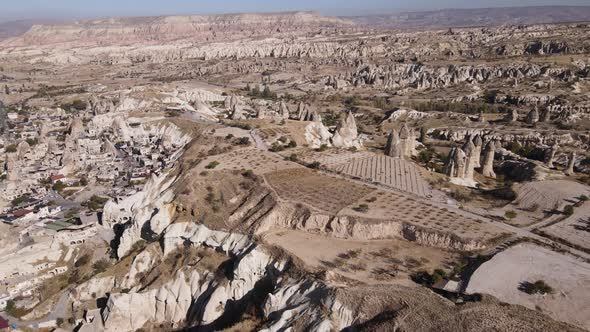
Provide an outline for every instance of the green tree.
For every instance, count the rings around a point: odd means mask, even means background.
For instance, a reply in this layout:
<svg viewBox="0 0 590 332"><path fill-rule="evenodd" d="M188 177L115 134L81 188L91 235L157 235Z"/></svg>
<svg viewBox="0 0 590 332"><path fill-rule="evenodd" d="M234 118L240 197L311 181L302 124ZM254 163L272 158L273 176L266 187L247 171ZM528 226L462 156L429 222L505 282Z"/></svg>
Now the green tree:
<svg viewBox="0 0 590 332"><path fill-rule="evenodd" d="M4 90L6 95L10 95L10 90L8 86L6 85L5 84Z"/></svg>
<svg viewBox="0 0 590 332"><path fill-rule="evenodd" d="M509 210L511 211L506 211L505 213L505 217L508 219L513 219L517 217L517 213L515 211Z"/></svg>
<svg viewBox="0 0 590 332"><path fill-rule="evenodd" d="M568 205L564 207L564 213L566 216L570 216L574 214L574 206L572 205Z"/></svg>
<svg viewBox="0 0 590 332"><path fill-rule="evenodd" d="M211 162L207 165L204 167L207 169L213 169L217 167L220 163L217 161L213 161Z"/></svg>
<svg viewBox="0 0 590 332"><path fill-rule="evenodd" d="M276 94L273 93L270 89L268 85L266 85L262 93L262 97L265 98L272 99L276 98Z"/></svg>
<svg viewBox="0 0 590 332"><path fill-rule="evenodd" d="M421 127L420 130L420 134L419 141L422 143L426 143L427 138L427 134L428 130L426 127Z"/></svg>
<svg viewBox="0 0 590 332"><path fill-rule="evenodd" d="M58 192L61 191L67 187L65 184L60 181L57 181L52 187L53 190Z"/></svg>
<svg viewBox="0 0 590 332"><path fill-rule="evenodd" d="M10 145L8 145L5 149L6 152L8 153L12 153L17 152L17 148L16 145L12 144Z"/></svg>
<svg viewBox="0 0 590 332"><path fill-rule="evenodd" d="M99 274L107 270L111 265L111 264L108 260L104 259L101 259L93 264L93 269L95 274Z"/></svg>
<svg viewBox="0 0 590 332"><path fill-rule="evenodd" d="M261 92L259 87L257 84L251 91L251 95L256 97L259 96L260 96Z"/></svg>
<svg viewBox="0 0 590 332"><path fill-rule="evenodd" d="M38 139L36 138L30 138L26 139L26 142L31 146L33 146L38 144Z"/></svg>

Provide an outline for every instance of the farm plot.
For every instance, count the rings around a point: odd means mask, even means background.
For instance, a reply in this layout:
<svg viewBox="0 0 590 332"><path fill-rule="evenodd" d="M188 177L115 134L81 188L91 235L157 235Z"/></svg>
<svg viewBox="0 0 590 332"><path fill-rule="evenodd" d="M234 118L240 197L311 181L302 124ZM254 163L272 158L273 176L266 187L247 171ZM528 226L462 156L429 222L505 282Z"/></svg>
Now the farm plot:
<svg viewBox="0 0 590 332"><path fill-rule="evenodd" d="M200 163L198 167L200 171L207 170L208 165L211 170L253 170L258 174L264 174L269 172L273 172L288 168L301 168L303 167L295 163L286 161L270 153L253 148L248 148L231 151L227 153L208 157L204 161ZM211 168L211 165L215 165L216 166Z"/></svg>
<svg viewBox="0 0 590 332"><path fill-rule="evenodd" d="M498 228L466 215L462 211L440 206L416 199L404 194L378 190L369 194L355 204L344 210L340 213L361 216L378 219L387 219L396 222L409 224L426 229L441 233L451 233L463 239L472 239L484 242L499 238L503 235L502 231ZM365 211L358 211L358 207L362 205L366 205Z"/></svg>
<svg viewBox="0 0 590 332"><path fill-rule="evenodd" d="M335 214L347 206L352 204L376 189L364 185L358 184L342 179L335 178L317 173L304 168L298 168L296 169L287 169L266 174L265 176L270 185L275 189L280 197L288 201L299 202L315 208L319 210Z"/></svg>
<svg viewBox="0 0 590 332"><path fill-rule="evenodd" d="M342 153L335 153L324 155L317 153L311 154L303 158L311 160L312 159L319 162L330 170L340 174L373 182L407 192L422 197L429 197L432 193L428 183L424 180L418 167L410 161L386 156L369 152L363 152L357 153L346 152Z"/></svg>

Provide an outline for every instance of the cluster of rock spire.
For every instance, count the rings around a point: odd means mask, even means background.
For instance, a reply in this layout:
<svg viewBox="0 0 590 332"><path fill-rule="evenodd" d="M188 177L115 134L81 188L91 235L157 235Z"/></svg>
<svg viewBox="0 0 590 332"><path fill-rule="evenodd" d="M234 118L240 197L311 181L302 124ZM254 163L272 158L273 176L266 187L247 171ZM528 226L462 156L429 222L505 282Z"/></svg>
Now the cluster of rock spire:
<svg viewBox="0 0 590 332"><path fill-rule="evenodd" d="M548 150L546 150L545 164L547 168L553 168L555 167L554 163L556 154L559 147L558 143L554 143ZM563 173L568 176L574 176L575 172L574 168L577 155L573 150L569 155L567 165Z"/></svg>
<svg viewBox="0 0 590 332"><path fill-rule="evenodd" d="M295 119L301 121L306 121L310 122L307 126L305 132L305 136L308 143L312 148L317 148L323 145L333 146L339 148L355 148L359 149L363 146L359 136L356 121L353 113L349 111L342 117L333 134L323 125L321 117L318 112L305 103L301 102L298 106Z"/></svg>
<svg viewBox="0 0 590 332"><path fill-rule="evenodd" d="M493 164L496 148L495 144L492 140L487 143L483 152L483 164L481 159L483 144L481 136L477 135L474 137L468 136L465 143L462 147L453 147L450 152L444 169L444 173L459 183L471 185L474 181L474 173L476 169L480 169L482 174L487 177L496 178L493 168Z"/></svg>
<svg viewBox="0 0 590 332"><path fill-rule="evenodd" d="M461 147L453 147L449 154L444 168L444 172L447 176L451 177L451 181L463 185L474 185L474 172L477 168L484 177L496 178L493 166L496 150L500 146L491 139L484 146L482 138L478 135L473 136L468 135L465 142ZM554 162L557 151L559 147L556 142L546 151L545 166L549 168L554 168ZM570 176L575 175L576 152L571 152L568 158L568 162L564 174Z"/></svg>
<svg viewBox="0 0 590 332"><path fill-rule="evenodd" d="M549 122L551 119L551 111L548 107L541 111L540 112L536 106L532 110L527 113L525 120L526 124L533 125L539 122ZM518 121L519 117L518 111L515 109L511 109L509 113L505 116L505 121L510 122L514 122Z"/></svg>
<svg viewBox="0 0 590 332"><path fill-rule="evenodd" d="M405 122L400 129L399 134L394 128L391 132L388 137L387 142L385 149L385 154L390 157L408 159L415 155L416 149L415 151L416 140L415 131L408 127Z"/></svg>

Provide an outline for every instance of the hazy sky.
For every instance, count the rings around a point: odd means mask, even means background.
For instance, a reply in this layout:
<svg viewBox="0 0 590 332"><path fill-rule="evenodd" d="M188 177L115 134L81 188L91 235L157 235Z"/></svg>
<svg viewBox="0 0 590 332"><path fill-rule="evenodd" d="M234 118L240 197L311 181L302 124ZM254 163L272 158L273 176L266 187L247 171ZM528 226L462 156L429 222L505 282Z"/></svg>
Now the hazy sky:
<svg viewBox="0 0 590 332"><path fill-rule="evenodd" d="M55 18L64 19L115 16L130 16L153 15L216 13L259 12L298 10L316 10L328 15L360 15L386 13L400 11L451 8L497 7L539 5L590 5L590 0L524 0L518 1L508 0L363 0L0 0L0 20L30 18Z"/></svg>

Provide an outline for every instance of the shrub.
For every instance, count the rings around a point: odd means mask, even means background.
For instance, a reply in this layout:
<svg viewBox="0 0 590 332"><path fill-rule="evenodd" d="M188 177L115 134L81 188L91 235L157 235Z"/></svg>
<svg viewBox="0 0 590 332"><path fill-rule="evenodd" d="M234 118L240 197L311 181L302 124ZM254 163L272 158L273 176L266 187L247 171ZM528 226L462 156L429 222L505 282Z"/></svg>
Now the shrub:
<svg viewBox="0 0 590 332"><path fill-rule="evenodd" d="M270 151L275 152L279 152L284 150L286 148L280 144L276 142L274 143L273 143L270 149Z"/></svg>
<svg viewBox="0 0 590 332"><path fill-rule="evenodd" d="M447 276L447 273L443 270L439 269L435 269L432 275L431 276L432 280L432 284L434 284L439 281L443 279Z"/></svg>
<svg viewBox="0 0 590 332"><path fill-rule="evenodd" d="M542 294L540 295L549 294L553 292L553 291L552 287L548 285L545 281L541 280L539 280L532 283L531 283L527 281L521 283L518 288L519 290L531 295L536 294Z"/></svg>
<svg viewBox="0 0 590 332"><path fill-rule="evenodd" d="M319 169L321 166L321 164L317 161L315 161L310 163L306 166L309 168L314 169Z"/></svg>
<svg viewBox="0 0 590 332"><path fill-rule="evenodd" d="M250 145L250 139L247 137L242 137L237 140L236 144L241 145Z"/></svg>
<svg viewBox="0 0 590 332"><path fill-rule="evenodd" d="M246 130L251 130L252 128L250 124L237 122L226 122L228 123L224 123L229 126L238 128Z"/></svg>
<svg viewBox="0 0 590 332"><path fill-rule="evenodd" d="M453 190L449 195L454 199L461 202L466 202L471 201L472 197L470 194L462 192L463 191L457 190Z"/></svg>
<svg viewBox="0 0 590 332"><path fill-rule="evenodd" d="M373 107L384 110L386 110L392 107L389 103L388 104L387 98L382 97L378 97L373 100Z"/></svg>
<svg viewBox="0 0 590 332"><path fill-rule="evenodd" d="M359 96L355 95L347 97L344 100L344 105L345 105L350 108L351 107L359 106L361 103L361 99Z"/></svg>
<svg viewBox="0 0 590 332"><path fill-rule="evenodd" d="M370 207L366 204L360 204L360 205L352 209L358 212L364 213L368 212L369 208Z"/></svg>
<svg viewBox="0 0 590 332"><path fill-rule="evenodd" d="M482 98L484 101L485 102L489 104L493 104L496 102L496 98L499 92L498 90L486 90L483 95Z"/></svg>
<svg viewBox="0 0 590 332"><path fill-rule="evenodd" d="M93 269L95 274L98 274L103 272L107 270L111 265L111 264L108 260L104 259L101 259L93 264Z"/></svg>
<svg viewBox="0 0 590 332"><path fill-rule="evenodd" d="M104 206L108 200L108 198L98 197L100 196L93 195L89 201L87 201L87 206L90 210L95 211L102 210Z"/></svg>
<svg viewBox="0 0 590 332"><path fill-rule="evenodd" d="M505 218L509 219L513 219L517 217L517 213L515 211L511 210L510 211L506 211L504 217L505 215Z"/></svg>
<svg viewBox="0 0 590 332"><path fill-rule="evenodd" d="M85 254L75 261L74 266L76 267L80 267L85 265L89 263L90 261L90 256L86 254Z"/></svg>
<svg viewBox="0 0 590 332"><path fill-rule="evenodd" d="M29 195L27 194L23 195L22 195L18 197L17 197L11 201L11 205L13 206L17 206L23 203L29 199Z"/></svg>
<svg viewBox="0 0 590 332"><path fill-rule="evenodd" d="M358 258L361 252L360 248L356 250L348 250L347 252L339 254L338 257L345 260Z"/></svg>
<svg viewBox="0 0 590 332"><path fill-rule="evenodd" d="M72 112L76 110L81 111L86 109L87 107L87 103L79 99L77 99L69 103L63 104L62 103L61 108L67 111Z"/></svg>
<svg viewBox="0 0 590 332"><path fill-rule="evenodd" d="M66 188L67 186L63 183L61 181L57 181L52 187L53 190L59 192Z"/></svg>
<svg viewBox="0 0 590 332"><path fill-rule="evenodd" d="M570 216L574 214L574 206L572 205L568 205L564 207L564 211L563 212L566 216Z"/></svg>
<svg viewBox="0 0 590 332"><path fill-rule="evenodd" d="M220 163L217 161L213 161L211 162L207 165L204 167L207 169L213 169L217 167Z"/></svg>
<svg viewBox="0 0 590 332"><path fill-rule="evenodd" d="M8 315L19 318L29 313L29 310L17 306L14 300L8 300L6 305L5 312L9 314Z"/></svg>
<svg viewBox="0 0 590 332"><path fill-rule="evenodd" d="M10 145L8 145L5 149L6 152L8 153L12 153L17 152L17 148L16 145L12 144Z"/></svg>
<svg viewBox="0 0 590 332"><path fill-rule="evenodd" d="M517 198L517 194L516 193L510 186L505 186L507 187L503 187L490 190L484 192L484 194L489 195L496 198L504 200L512 201L516 199Z"/></svg>
<svg viewBox="0 0 590 332"><path fill-rule="evenodd" d="M328 149L328 145L327 144L323 144L318 148L315 150L318 152L322 152L327 150Z"/></svg>
<svg viewBox="0 0 590 332"><path fill-rule="evenodd" d="M423 150L418 154L418 158L420 162L425 164L431 161L434 156L435 156L435 152L433 150L429 149L425 150Z"/></svg>
<svg viewBox="0 0 590 332"><path fill-rule="evenodd" d="M247 178L251 178L251 179L255 178L255 176L254 172L250 169L245 171L242 173L242 177L243 176Z"/></svg>
<svg viewBox="0 0 590 332"><path fill-rule="evenodd" d="M412 280L417 283L420 284L427 286L431 286L435 284L437 282L447 277L447 275L446 271L439 269L437 269L431 274L426 271L422 270L417 272L412 276Z"/></svg>
<svg viewBox="0 0 590 332"><path fill-rule="evenodd" d="M30 138L26 139L26 142L31 146L33 146L38 144L38 139L36 138Z"/></svg>

